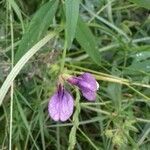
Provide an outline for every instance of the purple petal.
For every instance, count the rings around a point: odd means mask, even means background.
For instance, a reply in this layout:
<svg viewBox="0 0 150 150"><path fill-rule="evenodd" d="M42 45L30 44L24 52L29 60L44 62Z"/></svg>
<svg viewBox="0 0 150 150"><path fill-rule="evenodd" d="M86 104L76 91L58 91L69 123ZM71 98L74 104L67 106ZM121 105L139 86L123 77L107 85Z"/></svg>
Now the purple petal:
<svg viewBox="0 0 150 150"><path fill-rule="evenodd" d="M85 88L83 87L87 88L86 87L91 90L93 91L97 91L97 83L95 82L97 82L93 76L89 73L85 73L79 77L83 79L81 80L80 78L79 87L80 85L82 89L82 87ZM85 82L82 82L83 81Z"/></svg>
<svg viewBox="0 0 150 150"><path fill-rule="evenodd" d="M65 121L69 119L71 116L73 112L74 104L73 98L72 97L69 92L65 91L64 94L61 105L60 112L60 119L61 121Z"/></svg>
<svg viewBox="0 0 150 150"><path fill-rule="evenodd" d="M56 94L54 94L51 98L49 102L48 107L49 114L54 121L59 121L59 116L60 104L57 92Z"/></svg>
<svg viewBox="0 0 150 150"><path fill-rule="evenodd" d="M96 98L96 92L90 90L86 90L82 89L81 91L83 95L86 99L90 101L94 101Z"/></svg>
<svg viewBox="0 0 150 150"><path fill-rule="evenodd" d="M64 89L62 90L58 89L58 91L52 96L48 105L48 108L49 114L54 121L65 121L69 119L73 112L74 102L72 97L69 92L68 92Z"/></svg>
<svg viewBox="0 0 150 150"><path fill-rule="evenodd" d="M72 78L68 78L67 81L72 84L75 85L77 85L79 81L79 78L77 77L70 77Z"/></svg>
<svg viewBox="0 0 150 150"><path fill-rule="evenodd" d="M66 80L69 82L74 85L78 86L80 89L84 97L88 100L92 101L96 99L96 93L99 87L99 85L93 75L89 73L85 73L77 77L72 77Z"/></svg>
<svg viewBox="0 0 150 150"><path fill-rule="evenodd" d="M78 83L78 87L80 88L83 95L87 100L92 101L96 99L96 94L98 87L97 81L95 79L90 73L85 73L79 77L81 79L79 79L80 81Z"/></svg>

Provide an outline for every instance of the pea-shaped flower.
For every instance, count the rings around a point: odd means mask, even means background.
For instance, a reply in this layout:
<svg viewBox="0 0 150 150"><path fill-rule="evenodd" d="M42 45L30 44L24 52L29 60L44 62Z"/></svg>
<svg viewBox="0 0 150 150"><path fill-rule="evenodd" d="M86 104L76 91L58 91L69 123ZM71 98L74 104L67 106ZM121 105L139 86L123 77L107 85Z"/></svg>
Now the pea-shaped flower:
<svg viewBox="0 0 150 150"><path fill-rule="evenodd" d="M71 77L67 79L68 82L79 87L83 95L86 99L90 101L94 101L96 98L96 93L99 88L99 85L95 78L89 73L85 73L77 77Z"/></svg>
<svg viewBox="0 0 150 150"><path fill-rule="evenodd" d="M51 98L48 105L48 109L50 117L55 121L64 121L68 120L71 116L73 112L74 105L74 101L72 95L67 91L66 91L62 85L59 85L57 90L56 92Z"/></svg>

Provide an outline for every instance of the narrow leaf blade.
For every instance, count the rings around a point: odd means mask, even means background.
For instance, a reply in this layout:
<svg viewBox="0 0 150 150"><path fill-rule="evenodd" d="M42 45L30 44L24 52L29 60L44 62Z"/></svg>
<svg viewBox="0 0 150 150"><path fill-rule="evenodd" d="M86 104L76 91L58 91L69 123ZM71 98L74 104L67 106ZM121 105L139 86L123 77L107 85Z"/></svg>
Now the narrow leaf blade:
<svg viewBox="0 0 150 150"><path fill-rule="evenodd" d="M9 73L7 77L3 83L3 84L0 89L0 105L1 105L6 94L10 87L13 82L13 81L19 73L20 71L23 67L36 52L47 43L50 39L55 38L53 37L57 35L54 33L52 33L46 36L36 44L23 55L23 56L17 63L13 68L10 73Z"/></svg>
<svg viewBox="0 0 150 150"><path fill-rule="evenodd" d="M65 4L66 12L66 36L67 44L68 48L70 48L75 35L76 28L78 19L79 10L79 6L80 0L66 0Z"/></svg>
<svg viewBox="0 0 150 150"><path fill-rule="evenodd" d="M134 3L135 3L140 6L145 8L150 9L150 0L129 0Z"/></svg>
<svg viewBox="0 0 150 150"><path fill-rule="evenodd" d="M15 56L15 62L16 62L31 48L34 44L40 40L47 30L50 24L51 23L56 11L58 4L58 0L53 0L46 3L46 4L42 6L34 16L30 23L28 28L23 37L19 46L19 48Z"/></svg>
<svg viewBox="0 0 150 150"><path fill-rule="evenodd" d="M88 27L83 21L80 17L78 20L78 21L76 33L76 39L83 48L87 54L91 57L93 61L99 65L100 64L100 60L101 60L100 54L98 50L97 44L93 34L92 33Z"/></svg>

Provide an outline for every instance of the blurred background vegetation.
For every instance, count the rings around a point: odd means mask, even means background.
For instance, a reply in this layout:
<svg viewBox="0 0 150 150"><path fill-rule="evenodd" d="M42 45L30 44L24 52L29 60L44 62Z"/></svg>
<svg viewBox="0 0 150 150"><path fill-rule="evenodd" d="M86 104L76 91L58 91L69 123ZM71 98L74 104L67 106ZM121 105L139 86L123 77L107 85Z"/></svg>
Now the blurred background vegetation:
<svg viewBox="0 0 150 150"><path fill-rule="evenodd" d="M30 149L55 150L77 149L82 150L88 149L89 150L111 150L115 149L120 150L124 150L128 149L135 150L150 150L150 47L150 0L48 0L33 0L29 1L21 0L1 0L0 4L0 101L0 149L5 150L9 149L22 150ZM67 85L65 85L68 90L73 93L75 97L76 105L74 116L67 122L55 122L49 117L47 107L49 99L56 89L58 75L65 72L75 75L81 74L83 72L90 72L95 76L100 85L97 95L96 103L90 103L85 101L78 91Z"/></svg>

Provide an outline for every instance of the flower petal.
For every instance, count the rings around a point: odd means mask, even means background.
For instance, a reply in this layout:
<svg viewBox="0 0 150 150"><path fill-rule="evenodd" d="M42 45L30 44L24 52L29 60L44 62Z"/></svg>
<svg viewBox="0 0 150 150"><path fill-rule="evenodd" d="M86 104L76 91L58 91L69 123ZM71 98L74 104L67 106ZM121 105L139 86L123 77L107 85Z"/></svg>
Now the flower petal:
<svg viewBox="0 0 150 150"><path fill-rule="evenodd" d="M90 86L86 88L88 88L93 91L96 91L97 89L97 83L95 82L97 82L93 76L89 73L85 73L79 77L82 78L82 82L83 81L90 85ZM86 86L85 85L85 87L86 87Z"/></svg>
<svg viewBox="0 0 150 150"><path fill-rule="evenodd" d="M60 104L58 94L59 93L55 93L51 98L48 105L48 109L50 117L55 121L59 121L59 116Z"/></svg>
<svg viewBox="0 0 150 150"><path fill-rule="evenodd" d="M51 118L55 121L65 121L69 119L73 112L74 103L73 98L70 93L63 89L64 90L58 90L58 92L53 95L50 100L48 107L49 114Z"/></svg>
<svg viewBox="0 0 150 150"><path fill-rule="evenodd" d="M99 89L99 84L96 80L97 90Z"/></svg>
<svg viewBox="0 0 150 150"><path fill-rule="evenodd" d="M96 92L89 90L88 90L84 89L86 90L82 89L81 91L83 95L86 99L90 101L94 101L96 98Z"/></svg>
<svg viewBox="0 0 150 150"><path fill-rule="evenodd" d="M72 97L69 92L65 91L64 90L64 95L62 101L61 101L60 116L59 116L61 121L65 121L69 119L71 116L73 112L74 102Z"/></svg>
<svg viewBox="0 0 150 150"><path fill-rule="evenodd" d="M88 90L95 91L95 87L94 90L92 86L90 83L86 82L83 80L82 80L78 83L78 87L82 90Z"/></svg>
<svg viewBox="0 0 150 150"><path fill-rule="evenodd" d="M99 88L99 84L98 83L92 74L88 73L85 73L77 77L72 77L66 80L69 82L74 85L78 86L80 89L84 97L88 100L92 101L96 99L96 93Z"/></svg>
<svg viewBox="0 0 150 150"><path fill-rule="evenodd" d="M79 81L78 77L71 77L67 79L68 82L74 85L77 85Z"/></svg>

